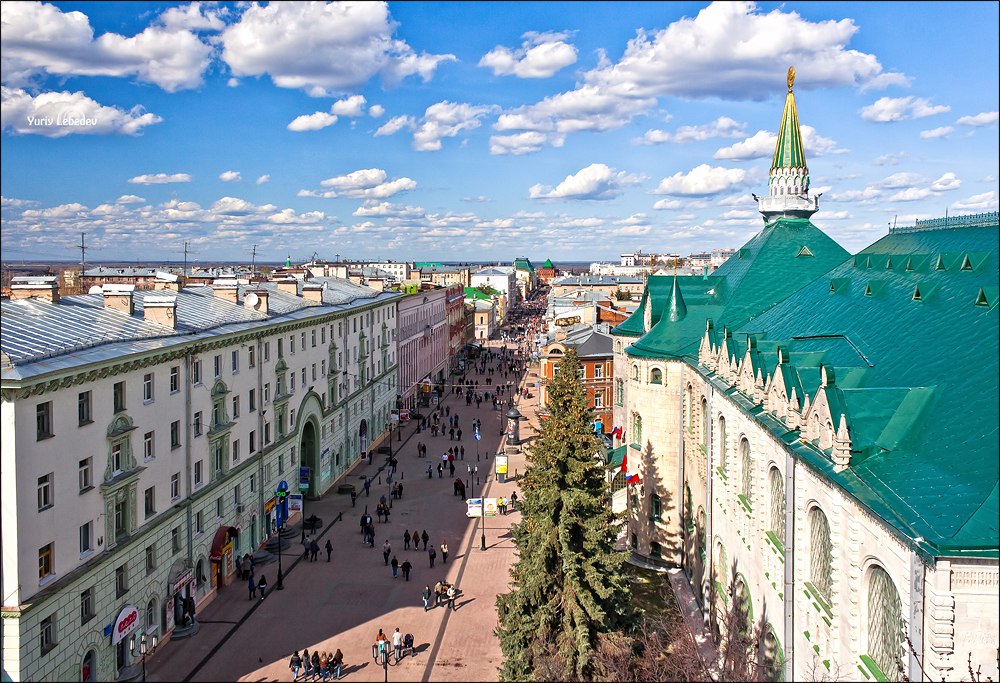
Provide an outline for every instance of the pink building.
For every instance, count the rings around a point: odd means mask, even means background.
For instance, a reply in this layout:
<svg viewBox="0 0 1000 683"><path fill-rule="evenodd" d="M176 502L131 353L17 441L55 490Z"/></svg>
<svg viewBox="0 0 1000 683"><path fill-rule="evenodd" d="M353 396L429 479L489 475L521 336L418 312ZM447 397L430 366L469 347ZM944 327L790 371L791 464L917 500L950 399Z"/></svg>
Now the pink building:
<svg viewBox="0 0 1000 683"><path fill-rule="evenodd" d="M402 407L411 409L433 404L433 384L445 380L449 361L450 336L447 316L448 288L426 289L403 297L397 304L399 391L402 401Z"/></svg>

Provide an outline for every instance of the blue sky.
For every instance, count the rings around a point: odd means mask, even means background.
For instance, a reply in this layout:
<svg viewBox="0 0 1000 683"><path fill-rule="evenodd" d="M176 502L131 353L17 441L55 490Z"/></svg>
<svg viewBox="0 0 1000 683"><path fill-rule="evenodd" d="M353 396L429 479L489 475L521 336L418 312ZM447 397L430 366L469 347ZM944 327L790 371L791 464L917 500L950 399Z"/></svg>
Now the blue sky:
<svg viewBox="0 0 1000 683"><path fill-rule="evenodd" d="M2 7L2 253L4 260L79 258L72 248L86 231L90 262L178 258L186 241L198 260L247 260L255 244L259 260L326 258L437 260L604 260L632 250L681 253L741 245L763 226L750 193L764 194L790 66L797 68L795 91L814 193L823 192L814 223L853 252L883 236L891 222L998 210L999 8L994 2L624 3L237 3L3 3Z"/></svg>

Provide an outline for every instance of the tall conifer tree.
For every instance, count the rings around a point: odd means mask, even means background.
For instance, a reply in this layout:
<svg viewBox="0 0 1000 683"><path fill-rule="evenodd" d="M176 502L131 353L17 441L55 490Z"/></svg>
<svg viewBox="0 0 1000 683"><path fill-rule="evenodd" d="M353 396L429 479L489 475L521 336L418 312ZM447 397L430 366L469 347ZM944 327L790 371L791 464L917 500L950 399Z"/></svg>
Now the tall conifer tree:
<svg viewBox="0 0 1000 683"><path fill-rule="evenodd" d="M565 355L549 388L548 416L528 454L528 469L522 482L522 521L512 529L520 557L512 568L512 591L497 597L499 624L497 632L505 658L500 680L588 680L593 672L592 658L599 634L629 628L634 622L630 586L623 567L628 554L614 549L619 516L611 512L610 495L603 463L604 443L595 435L583 385L577 375L578 357L572 348Z"/></svg>

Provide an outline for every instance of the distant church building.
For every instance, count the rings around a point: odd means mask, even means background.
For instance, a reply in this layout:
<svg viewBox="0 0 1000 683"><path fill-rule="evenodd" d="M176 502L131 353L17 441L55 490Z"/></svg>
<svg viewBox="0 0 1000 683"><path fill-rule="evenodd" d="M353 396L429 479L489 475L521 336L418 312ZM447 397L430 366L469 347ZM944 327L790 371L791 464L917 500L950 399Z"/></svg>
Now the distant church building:
<svg viewBox="0 0 1000 683"><path fill-rule="evenodd" d="M720 637L731 577L751 623L767 615L762 658L771 679L956 680L968 675L967 658L997 680L998 614L998 213L928 221L894 230L853 257L809 221L819 202L809 191L809 179L793 92L792 69L766 196L757 199L765 227L709 276L649 276L638 311L614 329L614 423L623 426L629 473L639 474L639 482L627 485L627 539L633 552L647 560L682 567L716 637Z"/></svg>

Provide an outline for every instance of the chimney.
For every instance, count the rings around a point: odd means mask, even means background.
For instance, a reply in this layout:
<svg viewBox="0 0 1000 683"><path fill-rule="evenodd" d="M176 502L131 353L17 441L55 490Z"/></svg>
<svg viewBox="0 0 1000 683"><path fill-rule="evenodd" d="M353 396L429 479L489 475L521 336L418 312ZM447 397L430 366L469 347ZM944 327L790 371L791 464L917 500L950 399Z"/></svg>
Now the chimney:
<svg viewBox="0 0 1000 683"><path fill-rule="evenodd" d="M320 285L304 285L302 289L302 297L309 301L322 304L322 299L323 287Z"/></svg>
<svg viewBox="0 0 1000 683"><path fill-rule="evenodd" d="M293 295L294 296L298 296L298 281L293 278L287 278L285 279L276 281L277 289L281 292Z"/></svg>
<svg viewBox="0 0 1000 683"><path fill-rule="evenodd" d="M11 300L19 300L31 298L40 298L53 303L59 303L59 289L56 277L13 277L11 287Z"/></svg>
<svg viewBox="0 0 1000 683"><path fill-rule="evenodd" d="M238 303L238 286L235 279L216 279L212 285L213 293L215 297L222 298L233 303Z"/></svg>
<svg viewBox="0 0 1000 683"><path fill-rule="evenodd" d="M144 320L168 327L172 329L176 329L176 297L164 295L146 295L143 300Z"/></svg>
<svg viewBox="0 0 1000 683"><path fill-rule="evenodd" d="M171 291L178 292L181 288L181 280L177 275L161 271L157 271L153 285L153 289L157 291Z"/></svg>
<svg viewBox="0 0 1000 683"><path fill-rule="evenodd" d="M107 284L102 287L105 308L109 308L130 315L134 315L134 285Z"/></svg>
<svg viewBox="0 0 1000 683"><path fill-rule="evenodd" d="M246 291L244 295L243 305L247 308L260 312L264 314L268 314L268 298L269 292L264 289Z"/></svg>

